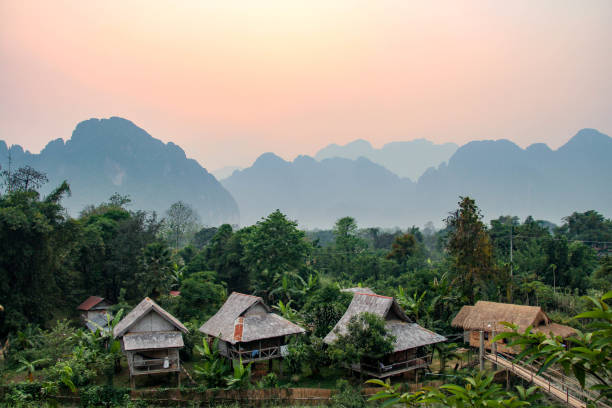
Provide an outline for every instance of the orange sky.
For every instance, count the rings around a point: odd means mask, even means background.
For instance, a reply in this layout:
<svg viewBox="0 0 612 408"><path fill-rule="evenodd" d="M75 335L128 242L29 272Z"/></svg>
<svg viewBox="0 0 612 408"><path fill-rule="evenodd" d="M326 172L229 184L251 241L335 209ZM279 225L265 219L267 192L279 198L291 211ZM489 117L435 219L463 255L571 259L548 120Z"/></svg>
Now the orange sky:
<svg viewBox="0 0 612 408"><path fill-rule="evenodd" d="M328 143L344 143L363 137L378 146L390 141L425 137L438 142L509 138L523 147L533 142L545 142L555 149L582 127L593 127L612 135L612 0L439 1L259 0L232 1L181 0L105 1L60 0L36 2L0 0L0 138L37 152L52 138L69 138L77 122L92 117L121 116L131 120L157 138L181 145L189 155L211 170L227 165L249 165L259 154L271 150L288 159L302 153L313 154Z"/></svg>

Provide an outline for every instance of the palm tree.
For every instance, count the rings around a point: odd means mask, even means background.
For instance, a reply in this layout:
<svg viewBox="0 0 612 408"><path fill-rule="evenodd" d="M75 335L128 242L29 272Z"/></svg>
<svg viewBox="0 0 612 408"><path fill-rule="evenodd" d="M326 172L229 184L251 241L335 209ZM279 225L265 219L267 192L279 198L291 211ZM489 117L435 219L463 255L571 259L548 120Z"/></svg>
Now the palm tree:
<svg viewBox="0 0 612 408"><path fill-rule="evenodd" d="M447 361L460 358L459 354L456 351L458 347L458 343L438 343L435 347L435 352L437 353L440 364L440 368L439 372L442 373L445 371Z"/></svg>
<svg viewBox="0 0 612 408"><path fill-rule="evenodd" d="M48 361L48 358L38 359L30 362L24 358L20 358L19 361L21 364L19 368L17 368L16 372L28 371L28 378L29 382L33 382L33 375L36 370L36 366L44 363Z"/></svg>

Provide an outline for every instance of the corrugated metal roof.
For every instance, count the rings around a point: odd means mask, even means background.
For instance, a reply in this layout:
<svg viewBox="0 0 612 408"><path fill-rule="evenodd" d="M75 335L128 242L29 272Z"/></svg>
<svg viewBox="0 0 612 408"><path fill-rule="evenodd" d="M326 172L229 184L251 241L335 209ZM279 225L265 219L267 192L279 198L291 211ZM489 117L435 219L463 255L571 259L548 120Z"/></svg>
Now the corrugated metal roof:
<svg viewBox="0 0 612 408"><path fill-rule="evenodd" d="M418 324L411 322L394 298L373 294L359 293L355 293L352 301L345 313L335 326L333 330L324 338L324 342L328 344L332 343L337 340L339 334L346 334L348 323L352 317L365 312L376 314L386 320L385 326L389 333L396 337L394 347L394 351L400 351L425 345L446 341L446 338L419 326ZM390 310L395 315L391 319Z"/></svg>
<svg viewBox="0 0 612 408"><path fill-rule="evenodd" d="M101 302L104 301L104 298L97 296L91 296L88 298L76 308L79 310L85 311L89 311L92 308L97 305Z"/></svg>
<svg viewBox="0 0 612 408"><path fill-rule="evenodd" d="M142 318L147 315L149 311L154 311L163 318L176 327L176 328L184 333L188 333L188 329L177 319L162 308L150 298L146 297L115 326L113 333L114 337L120 337L124 335L130 327L137 323Z"/></svg>
<svg viewBox="0 0 612 408"><path fill-rule="evenodd" d="M160 332L138 333L134 333L126 334L123 338L124 349L127 351L154 349L179 348L183 347L184 345L181 331L161 331Z"/></svg>
<svg viewBox="0 0 612 408"><path fill-rule="evenodd" d="M234 344L240 341L245 342L292 334L301 333L306 330L281 317L270 312L269 308L260 297L233 292L215 315L208 320L199 330L206 334ZM258 315L244 316L246 312L257 304L263 306L267 313Z"/></svg>
<svg viewBox="0 0 612 408"><path fill-rule="evenodd" d="M93 332L100 329L100 327L102 331L109 331L108 323L109 323L107 318L106 313L95 313L91 318L86 321L86 325L89 330Z"/></svg>

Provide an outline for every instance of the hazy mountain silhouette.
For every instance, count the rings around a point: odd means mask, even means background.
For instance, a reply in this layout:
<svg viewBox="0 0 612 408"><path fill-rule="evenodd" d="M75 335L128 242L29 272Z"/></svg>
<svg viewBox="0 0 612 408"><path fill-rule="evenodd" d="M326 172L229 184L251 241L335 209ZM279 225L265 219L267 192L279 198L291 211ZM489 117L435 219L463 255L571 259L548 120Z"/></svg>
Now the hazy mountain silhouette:
<svg viewBox="0 0 612 408"><path fill-rule="evenodd" d="M27 164L46 173L50 181L42 192L47 192L66 179L71 186L72 196L65 199L64 203L74 216L88 204L97 204L107 200L115 192L130 195L133 209L153 210L161 214L174 202L181 200L193 206L197 211L203 223L213 225L223 222L237 222L239 218L238 208L233 198L218 181L194 160L187 158L184 151L172 142L165 144L131 122L121 118L114 117L107 119L89 119L78 124L70 140L57 139L52 141L38 154L25 153L21 146L15 145L10 148L14 168ZM8 153L6 143L0 140L0 163L6 169Z"/></svg>
<svg viewBox="0 0 612 408"><path fill-rule="evenodd" d="M475 198L487 219L507 213L524 217L528 215L557 222L574 211L596 210L608 215L612 211L612 138L592 129L584 129L555 152L543 144L535 144L523 149L508 140L470 142L458 149L448 162L428 170L414 183L407 179L402 179L384 168L364 158L353 160L338 158L317 161L303 155L290 163L270 153L263 154L250 168L237 172L222 182L236 199L242 214L241 223L249 224L278 208L307 227L330 227L338 217L347 215L354 216L361 225L398 226L421 225L430 220L440 226L443 218L456 207L458 197L468 195Z"/></svg>
<svg viewBox="0 0 612 408"><path fill-rule="evenodd" d="M329 226L338 218L348 215L355 217L363 223L374 225L390 225L398 221L397 213L402 212L404 204L402 198L409 197L414 189L414 184L408 179L402 179L383 167L364 158L353 160L340 158L326 159L319 162L308 156L299 156L292 162L288 162L272 153L265 153L259 157L251 167L234 173L222 182L238 202L241 209L241 224L246 225L251 224L278 208L303 225L310 227Z"/></svg>
<svg viewBox="0 0 612 408"><path fill-rule="evenodd" d="M380 149L374 149L368 141L360 139L342 146L331 144L317 152L315 156L316 160L338 157L352 159L363 157L383 166L401 177L407 177L413 180L418 179L429 167L435 167L449 159L458 148L455 143L436 144L425 139L417 139L410 141L388 143Z"/></svg>
<svg viewBox="0 0 612 408"><path fill-rule="evenodd" d="M210 173L214 175L217 180L222 180L230 176L234 171L243 169L239 166L224 166L224 167L214 170L210 171Z"/></svg>

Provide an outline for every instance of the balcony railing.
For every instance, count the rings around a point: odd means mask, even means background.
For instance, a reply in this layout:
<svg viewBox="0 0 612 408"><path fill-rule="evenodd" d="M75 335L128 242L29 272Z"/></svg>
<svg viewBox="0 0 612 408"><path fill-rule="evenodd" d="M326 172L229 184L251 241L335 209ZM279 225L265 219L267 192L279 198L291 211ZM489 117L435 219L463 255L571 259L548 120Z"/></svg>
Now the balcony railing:
<svg viewBox="0 0 612 408"><path fill-rule="evenodd" d="M133 374L150 374L162 372L180 371L179 358L167 358L145 359L137 359L135 358L132 363L133 369Z"/></svg>
<svg viewBox="0 0 612 408"><path fill-rule="evenodd" d="M240 350L232 348L228 349L228 357L233 360L240 360L240 358L244 362L267 360L281 357L281 346L275 346L271 347L258 349L246 350Z"/></svg>
<svg viewBox="0 0 612 408"><path fill-rule="evenodd" d="M427 368L431 360L431 355L428 355L420 357L414 359L386 364L379 362L376 364L361 363L360 365L355 365L354 369L363 373L380 378L386 377L421 368Z"/></svg>

